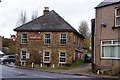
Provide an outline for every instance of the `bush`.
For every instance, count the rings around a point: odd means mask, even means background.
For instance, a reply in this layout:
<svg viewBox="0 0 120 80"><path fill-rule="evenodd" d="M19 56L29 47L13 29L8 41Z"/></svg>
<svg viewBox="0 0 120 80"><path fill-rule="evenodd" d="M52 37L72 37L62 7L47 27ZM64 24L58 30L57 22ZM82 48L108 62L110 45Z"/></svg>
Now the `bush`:
<svg viewBox="0 0 120 80"><path fill-rule="evenodd" d="M81 63L82 65L84 61L82 60L83 59L79 60L75 62L70 66L72 67L77 67L81 65Z"/></svg>

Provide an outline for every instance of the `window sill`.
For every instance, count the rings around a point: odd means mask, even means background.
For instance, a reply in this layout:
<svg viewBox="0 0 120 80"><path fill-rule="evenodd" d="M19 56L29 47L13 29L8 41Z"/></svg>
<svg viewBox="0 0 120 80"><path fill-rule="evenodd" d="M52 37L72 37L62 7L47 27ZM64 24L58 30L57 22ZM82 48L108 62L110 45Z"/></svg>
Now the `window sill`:
<svg viewBox="0 0 120 80"><path fill-rule="evenodd" d="M66 62L59 62L59 64L66 64Z"/></svg>
<svg viewBox="0 0 120 80"><path fill-rule="evenodd" d="M50 61L43 61L43 63L50 63Z"/></svg>
<svg viewBox="0 0 120 80"><path fill-rule="evenodd" d="M108 60L120 60L120 58L116 58L108 57L101 57L101 59Z"/></svg>
<svg viewBox="0 0 120 80"><path fill-rule="evenodd" d="M60 44L61 47L66 47L66 43L64 46L64 44Z"/></svg>
<svg viewBox="0 0 120 80"><path fill-rule="evenodd" d="M50 47L50 44L44 44L45 46Z"/></svg>
<svg viewBox="0 0 120 80"><path fill-rule="evenodd" d="M120 26L113 26L112 29L120 28Z"/></svg>
<svg viewBox="0 0 120 80"><path fill-rule="evenodd" d="M21 43L21 45L28 45L30 43Z"/></svg>

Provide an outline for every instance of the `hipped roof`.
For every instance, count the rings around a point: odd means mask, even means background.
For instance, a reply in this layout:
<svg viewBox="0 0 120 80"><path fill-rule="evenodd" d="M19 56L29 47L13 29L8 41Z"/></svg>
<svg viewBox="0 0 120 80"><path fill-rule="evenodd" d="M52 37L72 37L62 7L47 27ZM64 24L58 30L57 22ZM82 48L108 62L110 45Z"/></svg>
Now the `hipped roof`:
<svg viewBox="0 0 120 80"><path fill-rule="evenodd" d="M29 22L21 26L14 29L14 31L25 32L23 31L30 32L31 30L31 32L35 31L36 32L74 32L75 33L83 39L86 37L83 36L77 31L68 23L60 16L53 10L45 13L41 16L36 19Z"/></svg>

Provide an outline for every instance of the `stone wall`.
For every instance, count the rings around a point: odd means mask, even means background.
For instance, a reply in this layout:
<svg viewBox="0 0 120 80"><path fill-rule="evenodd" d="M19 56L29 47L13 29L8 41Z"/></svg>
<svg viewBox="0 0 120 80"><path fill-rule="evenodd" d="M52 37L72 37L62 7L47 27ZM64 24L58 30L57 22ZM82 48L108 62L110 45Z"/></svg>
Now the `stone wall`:
<svg viewBox="0 0 120 80"><path fill-rule="evenodd" d="M17 47L17 55L16 64L19 64L20 62L20 52L22 49L25 50L23 49L27 50L28 53L30 53L30 57L31 58L27 59L27 63L29 64L33 62L37 64L42 63L43 63L43 53L46 49L47 50L51 51L51 56L50 61L51 59L50 63L51 65L53 64L58 65L59 61L59 55L60 51L65 51L67 54L67 58L66 62L68 62L65 64L71 64L74 60L74 53L78 54L78 52L76 52L75 47L76 49L76 44L75 40L76 42L75 38L76 34L72 32L65 32L67 35L67 44L65 46L61 45L60 44L60 34L64 32L49 32L51 36L51 42L49 46L44 44L44 34L47 32L27 32L26 31L28 40L27 44L21 44L21 36L22 32L18 32L17 35L16 45ZM83 45L83 40L80 38L78 38L79 42L78 40L78 49L82 49ZM39 35L36 37L39 37L35 39L34 37L34 40L31 36L35 35L35 34ZM78 55L76 55L78 58L79 59L82 57L78 57Z"/></svg>

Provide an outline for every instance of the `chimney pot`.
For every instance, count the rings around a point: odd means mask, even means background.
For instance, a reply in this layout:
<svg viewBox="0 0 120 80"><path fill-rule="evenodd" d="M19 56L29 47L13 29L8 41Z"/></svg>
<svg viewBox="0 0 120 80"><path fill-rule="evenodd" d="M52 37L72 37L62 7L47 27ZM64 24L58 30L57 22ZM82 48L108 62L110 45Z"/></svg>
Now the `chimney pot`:
<svg viewBox="0 0 120 80"><path fill-rule="evenodd" d="M44 9L43 13L45 14L49 12L49 7L44 7Z"/></svg>

